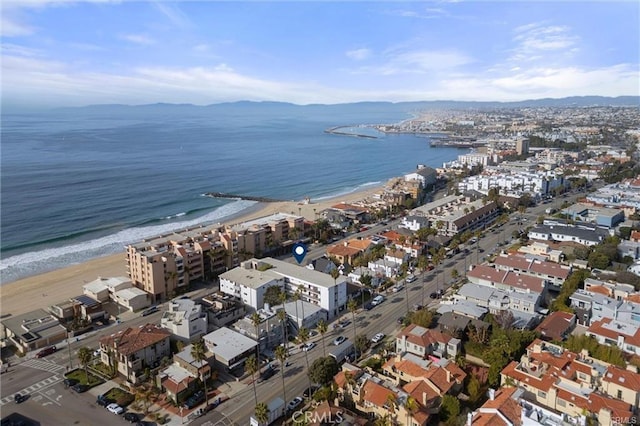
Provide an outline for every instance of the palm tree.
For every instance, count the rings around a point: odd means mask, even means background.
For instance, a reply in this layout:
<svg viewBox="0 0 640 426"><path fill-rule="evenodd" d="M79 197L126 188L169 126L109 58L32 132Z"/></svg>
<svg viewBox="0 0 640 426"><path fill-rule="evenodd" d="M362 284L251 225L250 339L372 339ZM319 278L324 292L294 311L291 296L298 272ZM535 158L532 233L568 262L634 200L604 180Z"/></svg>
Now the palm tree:
<svg viewBox="0 0 640 426"><path fill-rule="evenodd" d="M93 355L91 349L87 347L82 347L78 350L77 355L79 360L84 369L86 378L86 382L89 383L88 372L87 368L92 359Z"/></svg>
<svg viewBox="0 0 640 426"><path fill-rule="evenodd" d="M197 369L200 374L201 381L203 382L205 394L206 406L210 405L209 404L208 399L208 394L207 383L208 377L201 373L200 373L201 369L200 363L207 361L206 351L204 341L201 339L192 344L191 355L194 360L198 365Z"/></svg>
<svg viewBox="0 0 640 426"><path fill-rule="evenodd" d="M413 415L418 409L418 405L416 400L412 396L408 396L403 406L405 410L407 413L407 425L408 425L412 424L410 419Z"/></svg>
<svg viewBox="0 0 640 426"><path fill-rule="evenodd" d="M257 421L258 419L259 424L267 424L269 420L269 414L270 412L268 407L267 404L263 403L257 403L255 409L255 416Z"/></svg>
<svg viewBox="0 0 640 426"><path fill-rule="evenodd" d="M392 424L395 423L395 414L397 406L398 406L397 401L397 396L393 393L389 393L387 396L386 400L386 404L385 404L390 412L391 412L391 416Z"/></svg>
<svg viewBox="0 0 640 426"><path fill-rule="evenodd" d="M278 312L278 317L281 321L284 329L285 345L286 349L288 347L287 328L288 328L286 323L287 317L285 308L285 304L288 298L287 294L283 289L279 294L279 299L282 305L282 311ZM280 315L280 312L284 313Z"/></svg>
<svg viewBox="0 0 640 426"><path fill-rule="evenodd" d="M254 393L254 397L256 402L256 406L258 405L255 378L254 374L259 371L259 366L255 355L250 355L245 362L245 370L251 374L253 386Z"/></svg>
<svg viewBox="0 0 640 426"><path fill-rule="evenodd" d="M250 317L250 319L252 323L255 328L256 334L256 339L258 343L257 348L257 357L256 355L257 360L258 372L260 369L260 343L261 345L260 338L260 332L259 327L262 321L262 319L260 315L256 312L254 312Z"/></svg>
<svg viewBox="0 0 640 426"><path fill-rule="evenodd" d="M281 346L277 346L279 347L276 347L275 352L276 359L278 359L281 365L281 371L283 390L283 398L285 402L287 401L286 396L285 378L284 376L285 362L288 356L287 352L285 348Z"/></svg>
<svg viewBox="0 0 640 426"><path fill-rule="evenodd" d="M357 330L356 325L355 314L358 308L357 303L354 299L350 299L347 305L348 310L351 312L352 316L354 335L354 346L356 342L356 334Z"/></svg>
<svg viewBox="0 0 640 426"><path fill-rule="evenodd" d="M392 425L392 421L389 415L385 413L385 415L381 417L377 417L375 421L374 422L374 426L390 426Z"/></svg>
<svg viewBox="0 0 640 426"><path fill-rule="evenodd" d="M333 268L330 272L331 277L334 279L334 285L336 285L337 279L340 275L340 273L338 269L336 267L334 270Z"/></svg>
<svg viewBox="0 0 640 426"><path fill-rule="evenodd" d="M310 336L309 331L306 327L302 327L299 332L298 337L299 341L304 345L306 344L309 339ZM311 370L309 369L308 351L304 350L305 359L307 367L307 371ZM307 376L309 380L309 389L311 389L312 385L309 375L307 375Z"/></svg>
<svg viewBox="0 0 640 426"><path fill-rule="evenodd" d="M326 357L325 343L324 339L325 335L328 330L328 326L326 322L324 320L320 320L319 322L318 320L317 327L318 331L321 335L321 339L323 351L323 357Z"/></svg>
<svg viewBox="0 0 640 426"><path fill-rule="evenodd" d="M285 349L287 349L287 340L288 342L287 335L287 331L286 322L287 316L285 311L280 309L277 313L277 317L281 323L281 324L283 331L283 342L282 342Z"/></svg>

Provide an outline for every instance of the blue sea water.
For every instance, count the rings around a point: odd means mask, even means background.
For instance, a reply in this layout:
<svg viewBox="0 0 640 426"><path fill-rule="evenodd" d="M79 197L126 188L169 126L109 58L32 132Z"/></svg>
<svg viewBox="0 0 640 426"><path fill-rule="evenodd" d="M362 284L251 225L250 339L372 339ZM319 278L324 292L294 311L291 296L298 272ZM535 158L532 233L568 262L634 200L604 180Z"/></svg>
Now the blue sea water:
<svg viewBox="0 0 640 426"><path fill-rule="evenodd" d="M457 157L459 150L447 148L430 148L426 138L414 135L379 135L377 139L334 135L323 132L330 127L399 122L410 117L412 113L393 104L363 104L299 106L273 103L267 104L238 103L203 107L183 105L111 106L64 109L35 114L3 114L1 134L1 280L5 282L121 251L125 245L143 238L201 223L219 222L254 205L252 201L211 199L201 194L212 191L251 195L298 201L304 197L323 198L381 183L392 177L414 170L417 164L438 166Z"/></svg>

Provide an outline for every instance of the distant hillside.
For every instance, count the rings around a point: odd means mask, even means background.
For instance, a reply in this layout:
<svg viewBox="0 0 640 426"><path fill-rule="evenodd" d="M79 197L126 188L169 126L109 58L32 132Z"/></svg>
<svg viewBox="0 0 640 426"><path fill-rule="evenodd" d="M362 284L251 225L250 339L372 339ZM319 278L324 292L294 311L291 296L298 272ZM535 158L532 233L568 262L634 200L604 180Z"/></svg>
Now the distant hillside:
<svg viewBox="0 0 640 426"><path fill-rule="evenodd" d="M640 107L640 96L603 97L599 96L577 96L557 99L551 98L526 100L514 102L462 101L446 100L411 102L362 102L339 104L317 104L301 105L284 102L267 102L243 101L214 104L203 106L188 104L177 104L161 103L142 105L126 105L116 104L92 105L81 107L60 108L55 111L77 111L104 113L128 112L150 112L171 114L188 112L192 113L218 110L233 111L240 113L248 111L257 112L266 108L272 110L276 108L283 112L292 111L301 112L301 110L308 112L328 110L337 107L346 110L356 110L362 112L367 110L376 111L384 110L391 111L409 111L423 109L476 109L499 108L544 107L580 107L603 106L633 106Z"/></svg>

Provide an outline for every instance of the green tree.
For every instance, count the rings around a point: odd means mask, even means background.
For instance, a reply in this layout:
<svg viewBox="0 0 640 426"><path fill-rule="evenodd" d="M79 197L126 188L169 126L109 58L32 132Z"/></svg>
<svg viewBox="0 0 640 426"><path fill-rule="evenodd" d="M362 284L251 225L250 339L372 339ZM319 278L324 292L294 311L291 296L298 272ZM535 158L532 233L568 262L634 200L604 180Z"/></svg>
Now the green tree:
<svg viewBox="0 0 640 426"><path fill-rule="evenodd" d="M357 351L361 354L365 353L369 348L371 344L371 340L364 334L360 334L356 336L354 344Z"/></svg>
<svg viewBox="0 0 640 426"><path fill-rule="evenodd" d="M312 382L325 386L331 383L334 377L339 371L339 367L336 361L332 356L315 359L308 370L308 374Z"/></svg>
<svg viewBox="0 0 640 426"><path fill-rule="evenodd" d="M301 327L298 334L298 339L304 346L308 342L310 335L308 329L304 327ZM307 371L309 371L309 366L308 351L304 350L305 359L307 368ZM309 379L309 389L311 389L312 384L310 378Z"/></svg>
<svg viewBox="0 0 640 426"><path fill-rule="evenodd" d="M89 383L88 373L88 369L87 368L92 359L92 351L90 348L86 347L80 347L77 353L77 356L81 365L83 366L85 372L86 382Z"/></svg>
<svg viewBox="0 0 640 426"><path fill-rule="evenodd" d="M272 307L280 303L280 297L281 291L282 291L280 286L272 286L268 288L267 289L263 297L264 303L268 303Z"/></svg>
<svg viewBox="0 0 640 426"><path fill-rule="evenodd" d="M413 415L418 409L419 408L417 402L414 397L410 396L408 396L403 406L407 414L407 425L411 425L412 423L411 418Z"/></svg>
<svg viewBox="0 0 640 426"><path fill-rule="evenodd" d="M281 372L283 392L283 399L286 403L287 400L286 395L286 389L284 372L285 368L286 360L288 356L287 351L283 346L278 346L275 350L275 355L276 359L280 362L281 366Z"/></svg>
<svg viewBox="0 0 640 426"><path fill-rule="evenodd" d="M253 386L254 396L255 401L258 406L257 393L256 384L255 373L259 371L258 364L256 356L252 354L247 359L245 362L245 370L250 374L251 374Z"/></svg>
<svg viewBox="0 0 640 426"><path fill-rule="evenodd" d="M206 350L205 345L203 339L200 339L192 344L192 348L190 354L196 363L200 364L207 361ZM200 375L200 379L204 386L206 405L207 406L209 405L208 394L208 389L207 385L208 377L201 372L202 371L200 365L198 365L198 371Z"/></svg>
<svg viewBox="0 0 640 426"><path fill-rule="evenodd" d="M317 324L317 329L321 336L321 340L323 351L323 356L326 356L325 341L325 334L326 334L328 330L328 326L326 322L324 320L320 320Z"/></svg>
<svg viewBox="0 0 640 426"><path fill-rule="evenodd" d="M261 336L260 329L259 329L262 319L260 315L256 312L251 314L250 319L253 326L255 327L257 344L256 350L257 350L256 360L257 362L258 372L260 369L260 354Z"/></svg>
<svg viewBox="0 0 640 426"><path fill-rule="evenodd" d="M469 380L467 386L467 394L470 400L473 404L477 403L482 395L481 385L479 381L474 374Z"/></svg>
<svg viewBox="0 0 640 426"><path fill-rule="evenodd" d="M278 311L276 315L280 322L283 330L283 345L286 349L288 345L287 342L288 341L287 334L287 319L286 310L282 309Z"/></svg>
<svg viewBox="0 0 640 426"><path fill-rule="evenodd" d="M255 411L255 419L261 424L267 424L269 420L269 416L270 412L268 407L267 404L262 402L263 403L260 403L256 404Z"/></svg>
<svg viewBox="0 0 640 426"><path fill-rule="evenodd" d="M460 414L460 405L459 400L455 397L451 395L444 395L441 405L440 409L440 413L444 421L448 424L454 424L458 415Z"/></svg>

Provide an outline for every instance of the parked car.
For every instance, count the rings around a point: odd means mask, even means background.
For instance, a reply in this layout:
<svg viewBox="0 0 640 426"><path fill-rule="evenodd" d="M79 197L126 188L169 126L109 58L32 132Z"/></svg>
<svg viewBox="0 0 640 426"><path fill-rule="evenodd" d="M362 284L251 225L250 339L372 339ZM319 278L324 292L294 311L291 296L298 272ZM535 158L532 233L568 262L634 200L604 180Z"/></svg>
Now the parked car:
<svg viewBox="0 0 640 426"><path fill-rule="evenodd" d="M407 283L411 283L417 280L417 278L413 275L409 275L408 277L407 275L406 281Z"/></svg>
<svg viewBox="0 0 640 426"><path fill-rule="evenodd" d="M373 336L371 340L373 343L377 343L381 341L385 336L385 334L383 333L377 333L377 334Z"/></svg>
<svg viewBox="0 0 640 426"><path fill-rule="evenodd" d="M72 391L73 390L77 393L83 393L90 389L90 386L89 386L85 384L78 383L71 387Z"/></svg>
<svg viewBox="0 0 640 426"><path fill-rule="evenodd" d="M272 377L275 373L276 369L271 366L269 366L269 367L265 369L259 377L257 381L259 383L260 383L267 380Z"/></svg>
<svg viewBox="0 0 640 426"><path fill-rule="evenodd" d="M398 318L397 321L398 324L403 324L405 320L405 317L402 317L402 316Z"/></svg>
<svg viewBox="0 0 640 426"><path fill-rule="evenodd" d="M337 346L344 342L347 338L343 336L338 336L333 342L334 345Z"/></svg>
<svg viewBox="0 0 640 426"><path fill-rule="evenodd" d="M433 291L430 295L431 300L432 299L434 299L438 298L438 293L434 292Z"/></svg>
<svg viewBox="0 0 640 426"><path fill-rule="evenodd" d="M371 302L367 302L364 306L364 309L368 311L372 309L374 306Z"/></svg>
<svg viewBox="0 0 640 426"><path fill-rule="evenodd" d="M67 388L75 386L77 383L78 385L78 380L69 378L65 378L63 382L65 387L67 387Z"/></svg>
<svg viewBox="0 0 640 426"><path fill-rule="evenodd" d="M56 346L51 346L49 347L44 349L40 351L36 354L36 358L41 358L49 355L56 352L57 350Z"/></svg>
<svg viewBox="0 0 640 426"><path fill-rule="evenodd" d="M423 306L420 304L414 304L413 307L414 311L418 311L423 309Z"/></svg>
<svg viewBox="0 0 640 426"><path fill-rule="evenodd" d="M96 402L99 406L104 407L106 407L111 404L115 402L115 401L102 395L98 395Z"/></svg>
<svg viewBox="0 0 640 426"><path fill-rule="evenodd" d="M153 306L143 311L141 315L143 316L147 316L152 314L158 311L159 310L157 306Z"/></svg>
<svg viewBox="0 0 640 426"><path fill-rule="evenodd" d="M29 396L18 393L14 395L14 402L17 404L19 404L23 402L29 398L27 397Z"/></svg>
<svg viewBox="0 0 640 426"><path fill-rule="evenodd" d="M198 405L204 401L205 400L205 396L204 391L198 391L195 393L185 401L184 407L187 409L190 409Z"/></svg>
<svg viewBox="0 0 640 426"><path fill-rule="evenodd" d="M303 348L303 351L309 351L316 347L316 343L314 342L308 342L310 343L306 343Z"/></svg>
<svg viewBox="0 0 640 426"><path fill-rule="evenodd" d="M135 423L139 421L140 420L140 416L138 413L132 412L128 412L124 414L123 418L131 423Z"/></svg>
<svg viewBox="0 0 640 426"><path fill-rule="evenodd" d="M123 413L124 412L124 408L120 406L116 403L112 403L107 406L107 410L114 414L119 415Z"/></svg>
<svg viewBox="0 0 640 426"><path fill-rule="evenodd" d="M290 401L287 407L287 411L293 411L297 409L303 402L303 398L298 396L299 397L296 397Z"/></svg>

